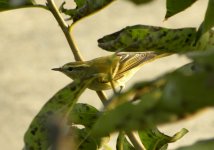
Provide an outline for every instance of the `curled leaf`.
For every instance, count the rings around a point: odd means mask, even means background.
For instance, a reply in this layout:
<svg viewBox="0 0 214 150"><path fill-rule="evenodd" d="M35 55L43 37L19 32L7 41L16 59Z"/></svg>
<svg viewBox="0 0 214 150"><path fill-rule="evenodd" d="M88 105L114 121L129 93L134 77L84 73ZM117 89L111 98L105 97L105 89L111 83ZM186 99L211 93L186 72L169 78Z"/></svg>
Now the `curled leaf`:
<svg viewBox="0 0 214 150"><path fill-rule="evenodd" d="M61 5L60 10L63 13L71 17L72 20L73 18L73 22L75 22L81 19L82 18L87 16L103 8L115 0L75 0L76 6L76 8L74 9L68 9L64 8L65 2Z"/></svg>
<svg viewBox="0 0 214 150"><path fill-rule="evenodd" d="M171 136L166 135L162 133L155 127L153 128L149 128L144 130L138 131L139 136L141 140L141 141L147 150L152 150L159 149L163 150L167 148L169 143L175 142L176 141L183 137L188 131L189 130L183 129L171 137Z"/></svg>

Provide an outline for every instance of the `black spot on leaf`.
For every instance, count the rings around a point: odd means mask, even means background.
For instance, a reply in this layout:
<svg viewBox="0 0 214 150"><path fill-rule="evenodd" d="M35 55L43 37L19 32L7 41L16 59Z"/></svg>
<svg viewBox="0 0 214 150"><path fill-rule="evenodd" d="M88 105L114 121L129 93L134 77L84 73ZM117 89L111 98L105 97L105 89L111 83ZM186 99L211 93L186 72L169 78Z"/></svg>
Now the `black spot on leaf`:
<svg viewBox="0 0 214 150"><path fill-rule="evenodd" d="M68 67L68 71L73 71L73 67Z"/></svg>
<svg viewBox="0 0 214 150"><path fill-rule="evenodd" d="M71 86L70 89L71 91L75 91L77 87L75 86Z"/></svg>

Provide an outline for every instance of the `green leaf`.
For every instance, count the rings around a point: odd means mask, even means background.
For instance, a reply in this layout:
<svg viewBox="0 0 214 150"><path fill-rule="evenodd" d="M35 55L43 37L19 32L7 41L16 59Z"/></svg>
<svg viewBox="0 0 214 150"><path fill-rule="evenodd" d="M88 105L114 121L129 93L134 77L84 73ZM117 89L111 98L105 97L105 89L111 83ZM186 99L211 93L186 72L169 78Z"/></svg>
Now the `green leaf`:
<svg viewBox="0 0 214 150"><path fill-rule="evenodd" d="M209 0L208 6L205 16L203 23L201 24L198 31L197 40L207 32L214 26L214 14L213 16L214 8L214 0Z"/></svg>
<svg viewBox="0 0 214 150"><path fill-rule="evenodd" d="M162 133L156 128L154 127L155 128L150 128L143 130L142 130L138 132L140 137L141 141L147 150L159 150L159 149L163 150L167 149L168 145L168 143L174 142L178 140L184 136L188 131L186 129L182 129L181 131L177 133L173 136L171 137L166 135Z"/></svg>
<svg viewBox="0 0 214 150"><path fill-rule="evenodd" d="M180 147L182 148L178 148L175 150L212 150L214 146L214 139L210 139L208 140L202 140L197 142L190 146Z"/></svg>
<svg viewBox="0 0 214 150"><path fill-rule="evenodd" d="M75 9L65 9L64 7L65 3L62 4L60 8L60 11L65 14L70 16L73 21L74 22L75 22L81 19L82 18L87 16L105 7L109 4L115 0L75 0L76 5L77 5Z"/></svg>
<svg viewBox="0 0 214 150"><path fill-rule="evenodd" d="M171 73L169 73L153 81L147 82L142 82L135 85L127 91L121 94L122 95L127 95L122 97L119 95L113 97L114 100L121 100L119 98L123 98L125 103L121 104L115 108L107 111L98 119L94 126L91 133L95 136L102 137L109 133L123 130L128 131L145 129L149 127L154 124L161 124L176 121L184 118L193 114L199 110L207 107L214 106L214 92L214 50L205 55L206 52L200 53L200 59L192 57L194 61L197 65L197 67L191 67L192 71L187 71L189 66L186 66ZM130 102L131 100L136 102Z"/></svg>
<svg viewBox="0 0 214 150"><path fill-rule="evenodd" d="M132 3L139 5L140 4L144 4L154 1L152 0L129 0L127 1L134 2Z"/></svg>
<svg viewBox="0 0 214 150"><path fill-rule="evenodd" d="M214 48L213 50L203 52L203 53L198 52L192 53L190 53L187 55L189 58L194 60L194 62L196 62L198 66L199 66L199 64L202 69L206 69L208 71L210 70L211 72L213 68L214 70Z"/></svg>
<svg viewBox="0 0 214 150"><path fill-rule="evenodd" d="M68 120L69 118L69 122L71 122L75 124L85 125L83 126L90 128L95 122L98 117L98 115L99 111L95 108L94 107L87 104L83 104L77 103L74 107L69 115Z"/></svg>
<svg viewBox="0 0 214 150"><path fill-rule="evenodd" d="M51 146L51 149L56 149L63 150L67 149L74 150L93 150L97 150L98 148L98 141L96 141L93 137L89 136L89 131L86 129L81 129L77 127L70 127L69 129L65 129L67 130L67 134L66 135L64 134L60 135L56 142ZM45 148L44 150L46 150Z"/></svg>
<svg viewBox="0 0 214 150"><path fill-rule="evenodd" d="M198 0L167 0L166 7L167 7L167 11L165 17L165 19L167 19L172 16L180 12L185 10L186 8L190 7L193 3L197 1Z"/></svg>
<svg viewBox="0 0 214 150"><path fill-rule="evenodd" d="M125 136L124 132L120 132L117 139L116 149L119 150L135 150L135 149L128 141Z"/></svg>
<svg viewBox="0 0 214 150"><path fill-rule="evenodd" d="M196 33L196 29L194 28L188 28L172 29L160 27L140 25L137 25L133 26L127 27L119 31L109 35L105 36L102 38L98 40L99 46L100 47L106 50L111 51L133 51L137 52L150 51L155 51L165 53L175 53L186 52L196 50L203 50L207 48L208 42L212 36L208 33L201 37L199 41L195 44Z"/></svg>
<svg viewBox="0 0 214 150"><path fill-rule="evenodd" d="M76 129L75 133L71 133L71 137L73 138L77 138L75 140L75 144L79 147L77 148L78 147L74 148L70 148L72 149L85 150L90 150L88 149L94 150L98 149L98 144L96 140L95 142L95 139L90 136L89 135L89 131L85 129ZM83 143L80 142L84 141L83 142Z"/></svg>
<svg viewBox="0 0 214 150"><path fill-rule="evenodd" d="M69 114L71 113L71 117L75 115L72 115L72 109L75 105L76 102L83 91L85 90L92 80L91 78L91 80L77 81L70 84L65 87L55 94L43 107L33 120L30 125L26 133L25 132L24 140L26 149L40 149L45 150L49 148L54 142L57 139L58 135L62 129L66 128ZM76 105L76 107L80 107L79 105ZM77 108L76 109L73 110L77 110Z"/></svg>
<svg viewBox="0 0 214 150"><path fill-rule="evenodd" d="M206 50L213 50L214 48L214 30L210 30L209 33L208 43L206 47ZM199 38L200 38L200 37L199 36Z"/></svg>
<svg viewBox="0 0 214 150"><path fill-rule="evenodd" d="M0 0L0 12L3 11L5 11L15 9L26 7L31 7L37 4L35 2L34 0Z"/></svg>

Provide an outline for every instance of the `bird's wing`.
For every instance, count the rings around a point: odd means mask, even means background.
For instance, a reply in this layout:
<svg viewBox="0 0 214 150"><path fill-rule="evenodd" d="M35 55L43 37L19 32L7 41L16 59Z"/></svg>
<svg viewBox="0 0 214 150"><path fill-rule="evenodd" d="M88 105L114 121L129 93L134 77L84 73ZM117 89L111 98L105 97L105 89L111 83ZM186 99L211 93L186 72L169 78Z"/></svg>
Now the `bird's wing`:
<svg viewBox="0 0 214 150"><path fill-rule="evenodd" d="M148 61L149 61L156 57L158 55L154 52L141 52L131 53L127 53L123 52L125 53L117 53L117 56L121 58L120 59L119 65L117 71L117 72L113 78L115 80L117 80L123 77L126 73L127 72L133 69L136 69L141 67L141 65Z"/></svg>

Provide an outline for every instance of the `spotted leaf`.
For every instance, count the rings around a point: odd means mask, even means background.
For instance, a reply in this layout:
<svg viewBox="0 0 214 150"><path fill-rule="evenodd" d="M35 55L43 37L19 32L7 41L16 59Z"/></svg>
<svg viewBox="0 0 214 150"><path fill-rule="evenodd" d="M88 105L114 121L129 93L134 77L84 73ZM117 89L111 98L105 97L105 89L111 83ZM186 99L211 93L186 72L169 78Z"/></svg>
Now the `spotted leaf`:
<svg viewBox="0 0 214 150"><path fill-rule="evenodd" d="M73 22L75 22L81 19L82 18L87 16L103 8L115 0L75 0L76 6L76 8L74 9L68 9L64 8L64 4L65 4L64 2L60 8L60 11L65 14L71 17L72 20L73 18Z"/></svg>
<svg viewBox="0 0 214 150"><path fill-rule="evenodd" d="M130 26L112 34L105 36L102 38L98 40L98 46L108 51L133 51L137 52L150 51L155 51L165 53L175 53L192 51L197 50L202 50L206 49L209 40L211 35L208 33L202 36L198 42L196 43L195 44L196 34L197 33L195 28L188 28L172 29L160 27L140 25L136 25L134 26Z"/></svg>
<svg viewBox="0 0 214 150"><path fill-rule="evenodd" d="M37 4L35 2L34 0L0 0L0 12L3 11L5 11L15 9L26 7L31 7Z"/></svg>

